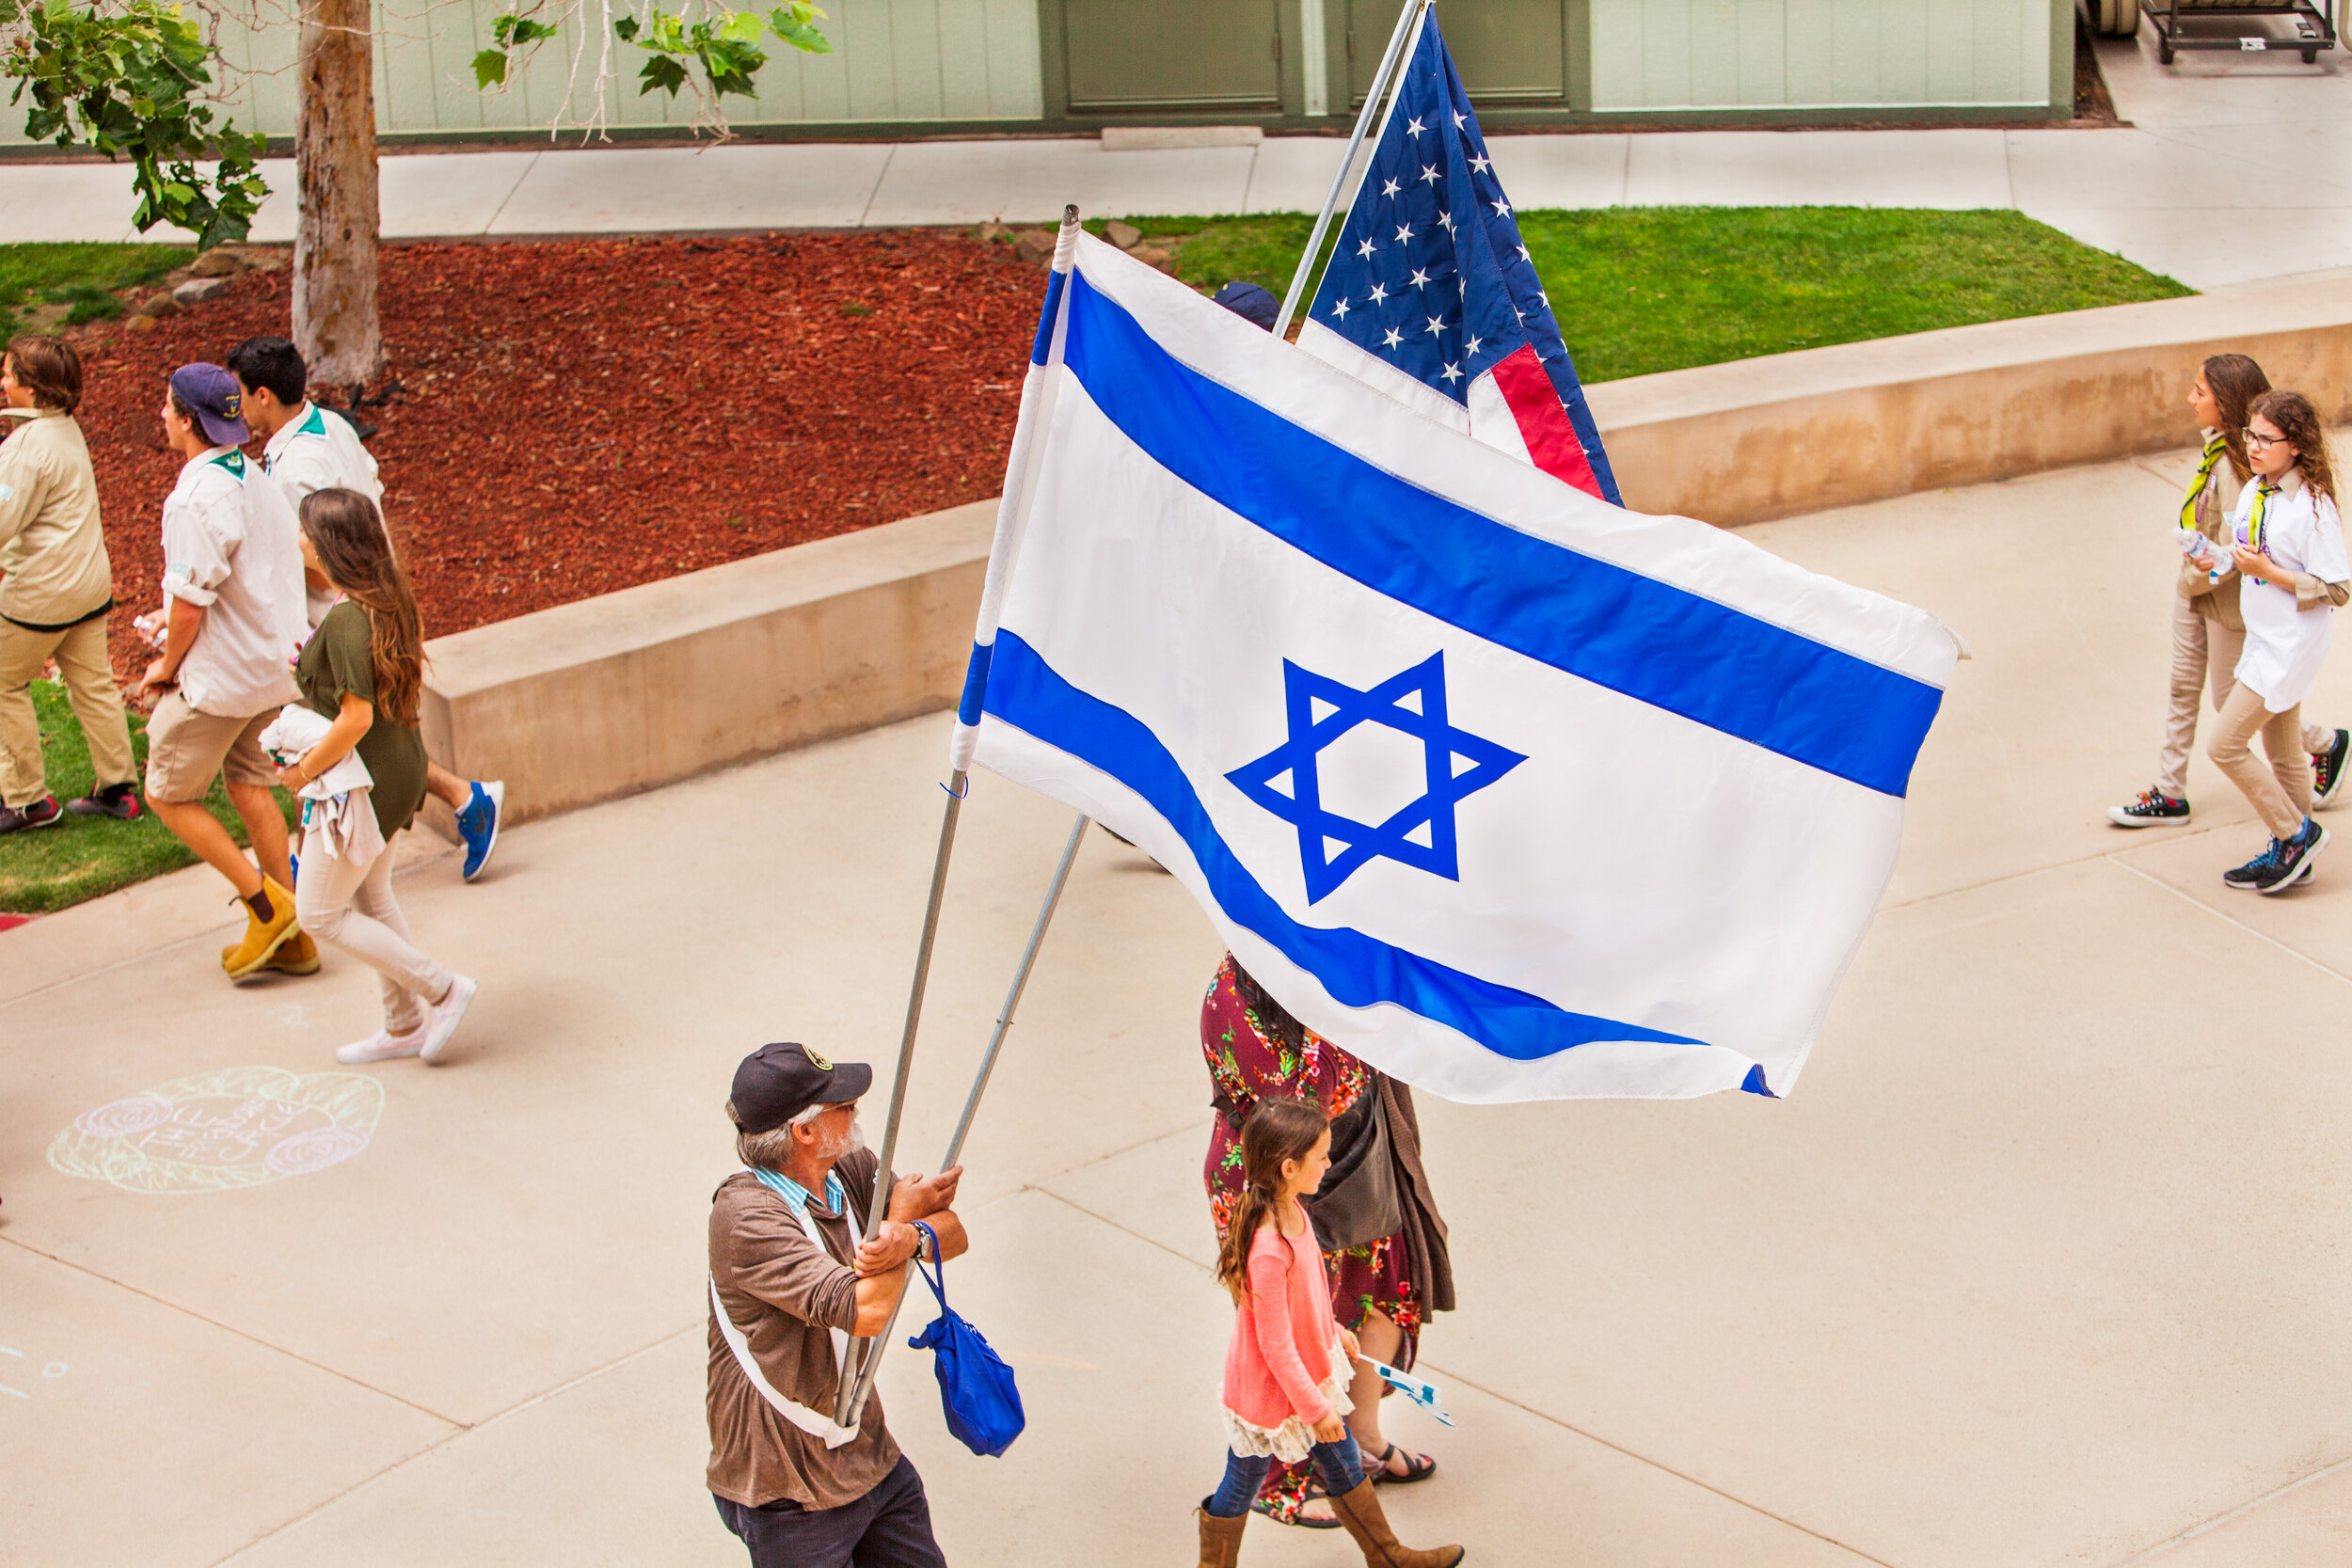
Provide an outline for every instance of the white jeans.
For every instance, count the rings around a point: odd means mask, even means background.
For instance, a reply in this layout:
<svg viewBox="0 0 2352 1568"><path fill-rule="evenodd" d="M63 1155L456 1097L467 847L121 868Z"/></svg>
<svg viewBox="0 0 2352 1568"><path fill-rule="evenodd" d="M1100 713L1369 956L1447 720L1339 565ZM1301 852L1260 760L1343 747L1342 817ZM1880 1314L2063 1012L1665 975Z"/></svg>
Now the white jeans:
<svg viewBox="0 0 2352 1568"><path fill-rule="evenodd" d="M410 942L408 929L391 892L392 848L389 846L361 871L355 871L344 858L328 855L323 834L306 831L295 898L297 919L304 931L374 968L381 977L386 1029L396 1037L410 1034L423 1025L428 1006L445 995L454 976L447 967L419 952Z"/></svg>

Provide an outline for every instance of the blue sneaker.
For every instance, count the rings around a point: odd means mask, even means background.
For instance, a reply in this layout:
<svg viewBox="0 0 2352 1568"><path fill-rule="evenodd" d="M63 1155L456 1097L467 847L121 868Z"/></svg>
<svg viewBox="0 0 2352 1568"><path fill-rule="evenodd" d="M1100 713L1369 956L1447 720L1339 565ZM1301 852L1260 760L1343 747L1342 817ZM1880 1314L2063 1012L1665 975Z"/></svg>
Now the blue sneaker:
<svg viewBox="0 0 2352 1568"><path fill-rule="evenodd" d="M471 796L467 805L456 814L456 820L467 849L461 879L469 882L481 874L494 849L497 840L503 798L502 782L474 782L470 784Z"/></svg>
<svg viewBox="0 0 2352 1568"><path fill-rule="evenodd" d="M299 870L299 859L298 854L290 853L290 887L298 883Z"/></svg>

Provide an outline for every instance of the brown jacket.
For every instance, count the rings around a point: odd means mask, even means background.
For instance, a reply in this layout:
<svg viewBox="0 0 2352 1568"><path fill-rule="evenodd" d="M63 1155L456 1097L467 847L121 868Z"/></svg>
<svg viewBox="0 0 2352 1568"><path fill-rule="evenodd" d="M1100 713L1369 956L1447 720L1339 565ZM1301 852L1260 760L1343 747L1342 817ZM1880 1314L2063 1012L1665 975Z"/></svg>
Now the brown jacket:
<svg viewBox="0 0 2352 1568"><path fill-rule="evenodd" d="M827 1209L820 1192L808 1211L827 1243L823 1252L814 1246L786 1200L748 1172L737 1172L715 1192L708 1236L710 1272L717 1292L768 1382L784 1397L830 1418L838 1390L838 1370L829 1330L853 1328L856 1311L853 1251L844 1215ZM863 1497L890 1473L901 1452L886 1429L879 1391L868 1397L855 1438L833 1449L780 1415L746 1378L713 1315L708 1321L707 1417L712 1447L707 1480L712 1493L751 1508L787 1497L813 1511L838 1507ZM877 1155L861 1149L844 1157L836 1165L849 1203L862 1214L871 1196Z"/></svg>
<svg viewBox="0 0 2352 1568"><path fill-rule="evenodd" d="M110 606L112 591L94 475L83 433L73 418L55 409L40 409L29 418L15 412L2 429L13 429L0 444L0 617L38 630L58 629L90 618Z"/></svg>

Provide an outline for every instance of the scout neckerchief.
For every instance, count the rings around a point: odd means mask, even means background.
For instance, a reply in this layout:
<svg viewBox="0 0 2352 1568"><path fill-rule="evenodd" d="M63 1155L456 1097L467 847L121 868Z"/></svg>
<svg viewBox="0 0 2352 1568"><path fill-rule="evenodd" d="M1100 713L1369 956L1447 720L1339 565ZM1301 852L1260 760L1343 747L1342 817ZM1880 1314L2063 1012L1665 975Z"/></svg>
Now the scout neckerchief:
<svg viewBox="0 0 2352 1568"><path fill-rule="evenodd" d="M2221 434L2216 433L2208 438L2202 450L2201 460L2190 482L2180 514L2180 527L2194 531L2198 531L2197 512L2199 503L2215 469L2226 451L2226 439Z"/></svg>
<svg viewBox="0 0 2352 1568"><path fill-rule="evenodd" d="M2276 481L2268 478L2258 479L2248 526L2248 548L2252 552L2267 556L2265 539L2266 504L2269 498L2278 494L2282 486Z"/></svg>
<svg viewBox="0 0 2352 1568"><path fill-rule="evenodd" d="M775 1388L760 1369L745 1337L728 1314L712 1275L709 1288L715 1321L723 1339L753 1387L782 1417L832 1449L855 1438L858 1428L838 1426L830 1416L796 1402ZM777 1172L746 1167L755 1179L785 1200L816 1247L831 1256L807 1209L812 1196L797 1181ZM846 1202L846 1192L836 1173L829 1171L825 1184L827 1203L844 1217L853 1251L862 1242L861 1228ZM833 1328L830 1332L837 1370L848 1369L846 1332Z"/></svg>

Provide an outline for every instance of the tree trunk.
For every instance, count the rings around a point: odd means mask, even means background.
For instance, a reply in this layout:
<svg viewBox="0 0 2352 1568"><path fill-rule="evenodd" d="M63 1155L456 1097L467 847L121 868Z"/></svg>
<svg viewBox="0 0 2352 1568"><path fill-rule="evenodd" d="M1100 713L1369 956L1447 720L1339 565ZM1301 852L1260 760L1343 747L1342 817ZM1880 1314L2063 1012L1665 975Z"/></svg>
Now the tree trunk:
<svg viewBox="0 0 2352 1568"><path fill-rule="evenodd" d="M304 0L298 56L299 121L296 138L298 217L293 273L293 339L306 360L312 385L357 389L377 376L384 360L378 316L378 193L372 72L372 0Z"/></svg>

